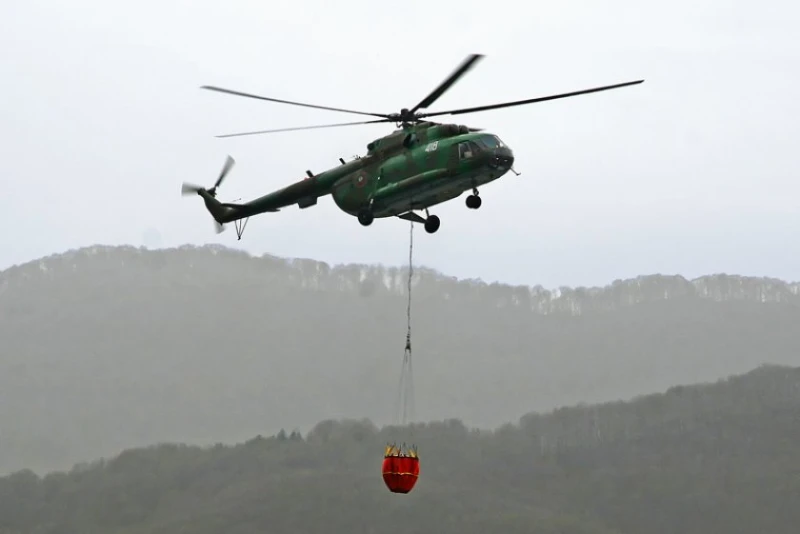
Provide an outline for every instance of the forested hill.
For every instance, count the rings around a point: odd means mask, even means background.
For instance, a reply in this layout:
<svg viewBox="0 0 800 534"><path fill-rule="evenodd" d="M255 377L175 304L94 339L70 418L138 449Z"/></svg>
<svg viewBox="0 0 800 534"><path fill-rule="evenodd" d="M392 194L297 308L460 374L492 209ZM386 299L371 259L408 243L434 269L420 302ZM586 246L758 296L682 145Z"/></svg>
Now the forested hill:
<svg viewBox="0 0 800 534"><path fill-rule="evenodd" d="M335 292L355 292L362 296L406 294L408 272L406 268L355 264L334 266L308 259L288 259L265 255L258 257L245 252L216 245L197 247L188 245L176 249L148 250L143 248L95 246L55 255L0 271L0 295L11 288L23 289L37 282L67 280L73 277L129 273L169 275L184 274L188 282L226 286L239 283L276 283L289 287ZM777 279L718 274L688 280L681 276L649 275L627 280L616 280L606 287L549 289L538 286L513 286L497 283L487 284L480 280L460 280L427 268L416 266L413 287L445 300L475 300L498 307L513 306L543 314L563 312L573 314L597 310L612 310L638 303L695 297L721 301L735 300L800 304L800 282L788 282Z"/></svg>
<svg viewBox="0 0 800 534"><path fill-rule="evenodd" d="M158 251L98 246L56 255L0 272L0 473L27 467L38 471L66 468L79 461L115 454L124 448L164 441L203 443L239 441L260 433L271 434L283 427L304 432L321 419L364 416L379 424L390 422L405 344L405 270L378 266L330 266L314 261L252 256L220 247L187 248ZM494 428L527 412L577 403L622 399L683 383L712 380L766 363L800 365L800 298L797 285L775 280L716 275L688 281L680 277L654 276L615 282L607 288L546 290L457 280L423 268L415 270L413 336L416 420L462 419L468 426Z"/></svg>
<svg viewBox="0 0 800 534"><path fill-rule="evenodd" d="M800 368L769 366L713 384L677 387L628 402L563 408L550 413L525 415L518 425L506 425L495 431L473 432L456 419L404 428L378 429L368 421L321 422L306 435L258 436L236 446L192 447L168 444L126 451L117 457L39 478L28 470L0 479L0 532L138 534L297 533L322 534L435 532L441 534L484 534L488 532L544 534L705 534L710 532L732 534L795 534L800 520L798 469L800 462ZM389 494L380 477L380 462L385 442L412 438L420 449L422 473L414 492L404 496Z"/></svg>

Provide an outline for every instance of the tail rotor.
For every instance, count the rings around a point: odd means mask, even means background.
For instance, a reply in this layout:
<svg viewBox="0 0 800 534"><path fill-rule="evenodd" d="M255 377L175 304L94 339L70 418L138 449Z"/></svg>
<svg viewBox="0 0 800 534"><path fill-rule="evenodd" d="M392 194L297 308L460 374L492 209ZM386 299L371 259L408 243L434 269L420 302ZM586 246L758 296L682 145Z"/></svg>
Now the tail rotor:
<svg viewBox="0 0 800 534"><path fill-rule="evenodd" d="M226 177L235 163L235 160L229 155L228 155L218 178L215 183L211 188L207 189L198 185L185 182L182 184L181 191L182 196L197 195L203 196L213 216L214 212L209 205L209 197L215 199L218 188ZM224 227L219 221L215 220L215 231L218 234L224 231ZM219 204L214 199L210 201Z"/></svg>

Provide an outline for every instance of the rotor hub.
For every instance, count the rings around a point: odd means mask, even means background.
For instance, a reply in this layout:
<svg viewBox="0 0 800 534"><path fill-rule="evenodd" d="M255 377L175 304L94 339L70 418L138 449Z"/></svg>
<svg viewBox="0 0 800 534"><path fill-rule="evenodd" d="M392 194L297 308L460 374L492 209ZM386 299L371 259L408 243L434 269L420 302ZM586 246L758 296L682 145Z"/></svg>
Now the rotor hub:
<svg viewBox="0 0 800 534"><path fill-rule="evenodd" d="M399 115L399 122L412 122L418 119L415 113L411 112L408 108L402 108Z"/></svg>

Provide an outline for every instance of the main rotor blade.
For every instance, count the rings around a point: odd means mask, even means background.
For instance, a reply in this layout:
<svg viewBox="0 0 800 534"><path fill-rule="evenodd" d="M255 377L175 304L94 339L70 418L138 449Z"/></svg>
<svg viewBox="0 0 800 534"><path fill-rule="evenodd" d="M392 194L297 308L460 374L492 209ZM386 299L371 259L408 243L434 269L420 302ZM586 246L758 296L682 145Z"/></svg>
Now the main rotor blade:
<svg viewBox="0 0 800 534"><path fill-rule="evenodd" d="M319 125L306 126L285 128L238 133L229 134L214 136L221 139L222 138L260 134L281 132L303 130L328 128L345 126L369 124L394 122L390 119L378 119L380 120L364 121Z"/></svg>
<svg viewBox="0 0 800 534"><path fill-rule="evenodd" d="M419 114L419 118L445 115L455 115L496 109L527 104L540 102L558 99L613 89L634 85L641 84L644 80L635 81L605 86L566 93L511 102L468 108L463 108L454 110Z"/></svg>
<svg viewBox="0 0 800 534"><path fill-rule="evenodd" d="M229 155L228 155L219 177L214 186L213 189L217 189L234 164L235 162L233 158Z"/></svg>
<svg viewBox="0 0 800 534"><path fill-rule="evenodd" d="M428 108L439 98L456 82L472 68L476 62L484 57L482 54L470 54L463 62L433 91L413 108L409 112L413 114L420 109Z"/></svg>
<svg viewBox="0 0 800 534"><path fill-rule="evenodd" d="M203 89L240 96L262 100L299 106L333 111L377 117L388 118L389 114L381 114L366 112L316 105L297 102L272 98L233 90L212 86L205 85L200 87Z"/></svg>

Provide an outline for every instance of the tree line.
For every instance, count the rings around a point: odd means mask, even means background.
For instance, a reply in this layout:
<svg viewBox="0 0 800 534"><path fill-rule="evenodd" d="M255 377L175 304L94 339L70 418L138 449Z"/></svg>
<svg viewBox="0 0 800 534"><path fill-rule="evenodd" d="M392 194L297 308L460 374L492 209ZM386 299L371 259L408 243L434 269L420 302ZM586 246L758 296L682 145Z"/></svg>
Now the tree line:
<svg viewBox="0 0 800 534"><path fill-rule="evenodd" d="M545 413L532 413L493 431L474 430L455 419L403 427L379 427L366 420L326 420L305 434L281 432L269 437L258 436L233 446L219 444L207 447L167 444L127 450L117 456L40 477L27 470L0 478L0 533L191 533L392 532L482 533L487 532L608 534L795 533L800 519L800 485L796 480L800 433L800 368L766 366L716 383L677 387L630 401L568 407ZM390 494L383 485L379 472L385 443L412 439L419 447L422 470L416 489L406 497Z"/></svg>

